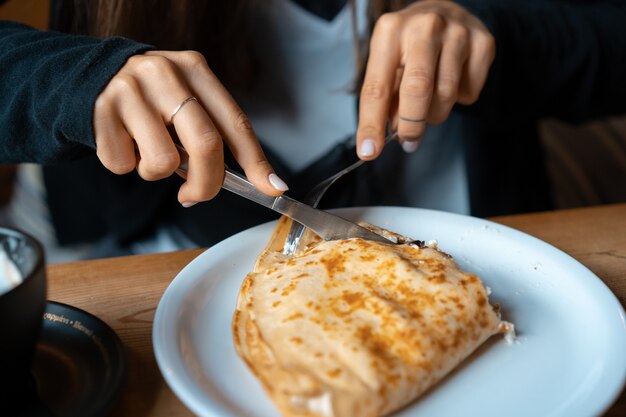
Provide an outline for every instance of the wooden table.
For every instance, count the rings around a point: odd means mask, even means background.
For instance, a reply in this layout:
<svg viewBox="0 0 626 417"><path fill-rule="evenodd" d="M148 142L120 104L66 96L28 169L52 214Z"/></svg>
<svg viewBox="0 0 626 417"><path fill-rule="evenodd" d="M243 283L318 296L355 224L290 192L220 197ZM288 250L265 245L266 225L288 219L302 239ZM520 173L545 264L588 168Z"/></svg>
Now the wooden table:
<svg viewBox="0 0 626 417"><path fill-rule="evenodd" d="M180 270L203 250L194 250L163 254L126 257L52 265L48 266L49 290L49 299L73 305L96 315L105 321L119 334L129 353L129 378L122 397L113 412L113 416L142 416L161 417L192 416L191 412L182 404L167 386L158 369L154 356L151 341L151 328L157 305L165 289ZM588 267L604 281L618 297L622 305L626 307L626 204L615 205L532 214L501 217L492 220L521 230L537 237L563 250ZM605 416L626 416L626 390Z"/></svg>

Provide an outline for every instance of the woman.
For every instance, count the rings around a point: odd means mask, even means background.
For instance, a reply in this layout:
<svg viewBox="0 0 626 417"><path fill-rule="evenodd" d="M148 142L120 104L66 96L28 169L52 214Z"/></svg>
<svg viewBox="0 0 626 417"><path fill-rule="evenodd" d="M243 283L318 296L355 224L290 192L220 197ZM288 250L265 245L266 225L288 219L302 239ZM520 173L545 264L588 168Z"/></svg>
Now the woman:
<svg viewBox="0 0 626 417"><path fill-rule="evenodd" d="M237 231L273 217L272 213L222 192L210 204L192 205L216 196L223 173L223 140L228 146L226 164L240 164L248 177L264 192L275 195L286 190L285 178L295 192L305 193L309 185L346 164L344 140L355 127L358 153L362 159L376 159L329 195L331 205L364 204L409 204L483 215L550 207L536 134L535 120L547 116L577 119L623 111L624 37L620 26L625 14L623 2L422 1L406 5L391 1L372 1L366 11L364 2L277 0L260 4L251 2L159 2L148 8L143 2L53 2L52 26L63 31L100 36L124 35L156 47L116 38L101 41L73 36L37 32L6 23L0 32L5 75L1 91L8 105L2 116L5 161L53 162L87 154L95 147L99 162L88 158L72 165L48 166L44 169L49 209L61 244L111 237L104 246L110 255L136 241L166 241L166 248L211 244ZM357 41L369 39L369 55L362 80L357 121L348 93L350 80L336 75L359 73L346 46L346 34ZM404 151L414 151L427 125L446 121L444 125L428 129L419 152L409 159L401 158L396 147L381 153L387 123L398 131ZM191 156L188 180L182 184L172 175L180 161L167 125L169 121ZM280 32L301 10L330 24L293 25ZM317 82L328 88L313 101L298 91L302 89L315 96ZM332 25L348 9L350 18L340 29ZM265 146L270 165L254 136L253 125ZM334 54L320 54L319 38ZM454 104L470 105L448 117ZM295 131L306 138L301 142L293 142ZM319 72L306 70L323 61ZM365 48L359 47L358 59L366 56ZM195 52L167 52L162 49L201 51ZM163 180L152 184L138 179ZM47 90L56 81L58 88Z"/></svg>

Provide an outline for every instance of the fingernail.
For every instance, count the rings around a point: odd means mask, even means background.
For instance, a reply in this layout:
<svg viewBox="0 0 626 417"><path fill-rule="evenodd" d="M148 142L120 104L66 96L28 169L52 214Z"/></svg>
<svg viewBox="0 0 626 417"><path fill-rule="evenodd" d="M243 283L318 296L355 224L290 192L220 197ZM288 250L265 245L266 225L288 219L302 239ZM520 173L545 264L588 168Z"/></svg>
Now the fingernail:
<svg viewBox="0 0 626 417"><path fill-rule="evenodd" d="M198 203L196 202L189 202L185 201L187 202L182 202L181 204L184 208L188 208L193 206Z"/></svg>
<svg viewBox="0 0 626 417"><path fill-rule="evenodd" d="M419 141L404 141L401 146L405 153L412 153L416 151L419 145Z"/></svg>
<svg viewBox="0 0 626 417"><path fill-rule="evenodd" d="M375 144L373 139L364 139L361 144L359 152L361 156L366 157L368 157L374 155L375 148Z"/></svg>
<svg viewBox="0 0 626 417"><path fill-rule="evenodd" d="M268 177L268 179L272 186L276 189L280 191L287 191L289 188L287 184L277 175L275 173L271 173Z"/></svg>

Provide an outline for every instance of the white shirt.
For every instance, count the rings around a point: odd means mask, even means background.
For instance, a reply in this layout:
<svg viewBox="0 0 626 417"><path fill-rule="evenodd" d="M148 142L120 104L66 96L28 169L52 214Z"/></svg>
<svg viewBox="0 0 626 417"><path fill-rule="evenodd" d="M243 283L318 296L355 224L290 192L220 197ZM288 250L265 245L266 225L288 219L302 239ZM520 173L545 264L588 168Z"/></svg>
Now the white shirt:
<svg viewBox="0 0 626 417"><path fill-rule="evenodd" d="M288 167L297 172L301 170L324 154L340 140L355 133L357 125L353 90L356 68L352 29L352 14L349 6L344 7L331 22L312 14L290 0L266 0L252 10L248 19L249 31L258 63L259 71L255 90L237 99L248 116L261 140L284 160ZM359 33L364 34L366 29L366 5L364 1L357 1L357 24Z"/></svg>

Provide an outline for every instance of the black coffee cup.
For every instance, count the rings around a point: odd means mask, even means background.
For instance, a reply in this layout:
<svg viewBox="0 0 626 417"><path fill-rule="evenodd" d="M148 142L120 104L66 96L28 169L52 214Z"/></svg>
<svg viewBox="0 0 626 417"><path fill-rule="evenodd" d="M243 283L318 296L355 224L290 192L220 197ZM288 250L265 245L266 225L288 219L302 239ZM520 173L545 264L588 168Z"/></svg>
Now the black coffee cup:
<svg viewBox="0 0 626 417"><path fill-rule="evenodd" d="M5 251L9 259L21 273L22 281L6 292L0 294L0 415L5 415L6 410L11 410L21 406L33 396L34 386L30 369L43 320L43 315L47 301L44 251L40 243L30 235L18 230L0 227L0 250Z"/></svg>

